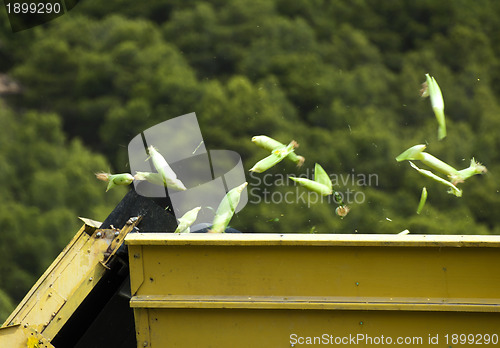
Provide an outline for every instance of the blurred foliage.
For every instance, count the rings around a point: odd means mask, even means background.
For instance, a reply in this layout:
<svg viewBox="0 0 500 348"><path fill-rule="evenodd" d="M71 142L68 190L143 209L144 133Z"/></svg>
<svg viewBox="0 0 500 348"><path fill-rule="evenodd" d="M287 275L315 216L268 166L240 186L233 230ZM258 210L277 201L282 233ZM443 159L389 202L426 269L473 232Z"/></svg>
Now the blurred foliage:
<svg viewBox="0 0 500 348"><path fill-rule="evenodd" d="M104 196L105 186L95 182L94 173L110 166L103 156L91 153L78 138L67 140L61 128L61 119L57 114L34 111L16 113L0 102L0 127L2 134L0 138L0 196L0 283L3 291L0 295L0 314L10 306L5 294L12 297L12 301L19 301L82 225L77 216L91 217L102 221L118 202L125 191L116 191Z"/></svg>
<svg viewBox="0 0 500 348"><path fill-rule="evenodd" d="M11 312L14 308L12 301L8 295L2 290L0 290L0 318L4 319L8 317Z"/></svg>
<svg viewBox="0 0 500 348"><path fill-rule="evenodd" d="M398 1L371 0L341 1L308 0L168 1L143 2L86 0L66 15L45 25L15 34L10 33L5 14L0 10L0 74L6 74L20 83L23 93L3 96L0 111L0 177L3 183L0 187L0 317L21 297L79 227L78 215L102 220L126 191L113 190L105 194L103 184L95 181L92 173L102 170L127 171L127 143L140 131L174 117L195 111L208 149L228 149L241 153L246 170L267 154L249 141L253 135L266 134L286 143L294 138L301 144L297 152L307 158L302 168L284 162L261 175L249 175L249 204L231 222L239 230L253 232L349 233L397 233L407 228L413 233L464 234L500 234L497 212L500 208L499 176L500 162L500 104L500 2L494 0ZM425 142L429 152L462 170L473 156L489 168L489 173L464 182L462 199L447 194L444 187L418 174L405 162L397 163L394 158L409 146ZM316 161L337 179L335 188L350 198L351 213L342 220L335 215L335 202L307 202L307 191L287 179L287 175L311 175ZM418 97L425 73L433 74L443 91L449 136L441 142L437 142L437 125L428 100ZM424 184L430 195L421 215L414 214Z"/></svg>

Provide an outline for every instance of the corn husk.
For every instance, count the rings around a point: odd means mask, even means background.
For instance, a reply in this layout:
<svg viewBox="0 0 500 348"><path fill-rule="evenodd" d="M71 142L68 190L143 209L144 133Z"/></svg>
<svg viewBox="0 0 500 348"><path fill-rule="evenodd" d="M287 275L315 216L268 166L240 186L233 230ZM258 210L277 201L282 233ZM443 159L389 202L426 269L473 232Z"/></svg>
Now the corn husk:
<svg viewBox="0 0 500 348"><path fill-rule="evenodd" d="M247 182L234 188L229 191L224 197L218 207L213 221L212 228L207 232L212 233L224 233L226 228L233 216L236 208L239 203L241 196L241 194L248 184Z"/></svg>
<svg viewBox="0 0 500 348"><path fill-rule="evenodd" d="M284 144L270 137L263 135L259 135L261 136L256 136L252 137L252 142L258 146L262 148L271 152L277 149L285 146ZM298 167L302 166L305 160L305 158L296 154L295 152L292 152L286 156L286 159L296 163Z"/></svg>
<svg viewBox="0 0 500 348"><path fill-rule="evenodd" d="M296 142L292 141L289 145L281 147L274 149L270 155L256 163L250 170L251 172L261 173L269 169L279 163L291 153L293 152L295 147L298 146Z"/></svg>
<svg viewBox="0 0 500 348"><path fill-rule="evenodd" d="M133 182L134 178L131 174L127 173L116 174L112 174L104 172L101 172L96 174L96 178L99 180L103 181L108 182L108 186L107 187L106 192L110 190L112 188L116 186L125 186L130 184Z"/></svg>
<svg viewBox="0 0 500 348"><path fill-rule="evenodd" d="M177 175L175 173L171 168L163 156L151 145L148 149L150 157L156 170L161 176L164 185L167 187L182 191L187 189L184 185L181 180L177 179Z"/></svg>
<svg viewBox="0 0 500 348"><path fill-rule="evenodd" d="M179 223L175 231L175 233L189 233L190 231L190 226L194 223L201 208L201 206L200 206L186 212L182 217L178 219Z"/></svg>

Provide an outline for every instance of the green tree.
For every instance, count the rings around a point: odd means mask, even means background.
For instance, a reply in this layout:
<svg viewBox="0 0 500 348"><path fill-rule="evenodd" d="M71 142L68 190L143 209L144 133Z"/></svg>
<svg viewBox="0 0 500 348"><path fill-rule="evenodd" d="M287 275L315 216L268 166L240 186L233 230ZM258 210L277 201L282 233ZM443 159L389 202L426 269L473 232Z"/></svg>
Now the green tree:
<svg viewBox="0 0 500 348"><path fill-rule="evenodd" d="M320 162L329 173L346 176L355 173L378 175L377 185L365 186L346 182L335 188L342 192L351 189L364 193L364 202L354 204L347 218L339 221L331 204L315 204L309 208L306 203L249 204L235 221L242 230L259 232L272 227L272 231L332 231L374 233L394 233L406 228L425 233L498 233L498 221L493 208L497 206L498 124L500 25L495 16L500 5L494 0L471 2L466 0L402 2L372 1L231 1L166 2L124 6L122 1L112 1L103 5L94 0L88 0L63 17L23 37L27 44L21 50L5 32L0 38L6 48L2 51L10 63L4 70L22 82L24 94L8 100L15 107L55 112L60 116L69 139L80 138L86 146L104 154L116 169L127 170L127 154L123 150L130 139L141 131L164 120L194 111L198 116L206 144L210 148L224 148L238 151L243 157L245 167L249 168L266 154L249 142L252 135L266 134L285 142L295 139L302 145L297 151L307 158L302 168L282 162L268 173L275 175L311 173L315 162ZM439 184L431 183L404 163L396 163L395 156L408 147L419 143L427 144L430 152L461 169L474 156L490 169L489 173L464 183L464 196L460 199L448 195ZM436 122L428 100L418 96L426 72L435 76L443 90L449 137L440 143L436 138ZM51 187L44 173L33 176L37 184L29 192L41 206L50 206L43 198L43 191L54 189L56 204L64 204L64 192ZM429 200L422 216L414 216L422 185L428 186ZM289 183L268 189L277 196L298 188ZM264 183L257 184L256 196L263 198ZM7 178L14 173L12 168L5 171Z"/></svg>
<svg viewBox="0 0 500 348"><path fill-rule="evenodd" d="M0 109L0 125L3 135L0 139L0 176L2 180L0 210L0 287L14 303L20 300L55 257L70 240L82 224L76 217L85 216L102 221L118 202L125 190L111 191L105 194L105 187L95 180L94 173L110 167L103 156L91 153L78 139L68 141L62 132L60 118L55 114L34 112L16 113L2 105ZM9 303L4 295L1 308L6 311Z"/></svg>
<svg viewBox="0 0 500 348"><path fill-rule="evenodd" d="M115 15L99 21L72 15L69 20L58 22L46 30L40 30L28 56L14 68L12 73L22 84L25 91L17 106L51 110L58 113L64 121L64 129L70 137L78 136L95 150L105 150L110 158L117 157L118 144L123 145L144 128L138 127L156 123L166 117L179 115L198 98L196 81L193 73L176 48L164 41L157 26L146 20L130 20ZM123 166L123 162L113 161L116 166ZM136 113L138 106L142 112ZM101 139L96 141L100 134Z"/></svg>
<svg viewBox="0 0 500 348"><path fill-rule="evenodd" d="M11 299L10 298L4 291L0 290L0 321L8 317L8 316L14 308L14 306Z"/></svg>

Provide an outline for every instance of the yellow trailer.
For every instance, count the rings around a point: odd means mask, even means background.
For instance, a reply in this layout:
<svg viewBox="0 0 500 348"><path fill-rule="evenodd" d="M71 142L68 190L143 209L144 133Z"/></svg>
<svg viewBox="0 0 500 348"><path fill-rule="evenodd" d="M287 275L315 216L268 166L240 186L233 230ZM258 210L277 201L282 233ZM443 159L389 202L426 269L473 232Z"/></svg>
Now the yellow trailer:
<svg viewBox="0 0 500 348"><path fill-rule="evenodd" d="M500 327L500 236L419 235L251 234L157 234L135 233L127 235L132 293L130 305L134 309L138 347L282 347L359 344L363 346L398 345L425 346L494 345L499 343Z"/></svg>
<svg viewBox="0 0 500 348"><path fill-rule="evenodd" d="M271 234L245 233L207 234L137 233L137 225L153 228L163 210L135 209L149 212L147 219L131 218L129 206L123 204L112 216L123 228L104 228L98 223L87 222L34 286L0 329L0 348L117 348L286 347L340 345L380 346L385 345L434 346L448 347L499 344L500 326L500 236L416 235ZM164 221L175 221L165 216Z"/></svg>

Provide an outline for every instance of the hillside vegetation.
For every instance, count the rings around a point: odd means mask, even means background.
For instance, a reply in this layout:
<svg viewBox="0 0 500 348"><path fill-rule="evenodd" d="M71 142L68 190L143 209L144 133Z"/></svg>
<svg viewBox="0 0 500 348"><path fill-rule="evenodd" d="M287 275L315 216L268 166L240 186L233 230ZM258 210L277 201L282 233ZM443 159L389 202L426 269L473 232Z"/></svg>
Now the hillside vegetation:
<svg viewBox="0 0 500 348"><path fill-rule="evenodd" d="M21 92L0 95L0 318L4 318L80 227L79 215L102 221L127 191L124 187L105 193L105 185L95 180L94 173L103 170L117 172L128 171L127 143L141 131L167 119L196 111L207 149L229 149L241 154L246 171L268 154L250 142L251 136L265 134L287 143L293 139L301 145L296 151L307 159L301 168L284 161L261 175L248 174L249 204L232 220L232 226L246 232L348 233L397 233L405 229L417 234L499 234L500 110L500 2L496 0L395 1L369 0L324 1L320 0L157 1L147 2L86 0L58 20L13 35L3 8L0 12L0 73L18 82ZM427 151L460 170L467 167L472 157L487 167L489 172L460 184L464 195L460 198L448 194L445 187L415 172L406 161L397 163L394 157L415 144L427 144ZM307 191L288 180L287 175L311 175L317 161L333 179L335 189L349 197L350 214L342 220L335 213L335 202L307 200ZM448 135L443 141L437 141L437 123L428 100L418 96L427 72L436 78L443 92ZM430 195L420 216L415 214L423 185Z"/></svg>

